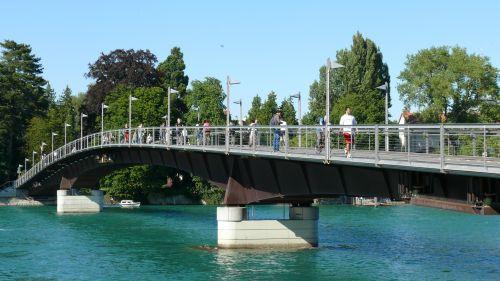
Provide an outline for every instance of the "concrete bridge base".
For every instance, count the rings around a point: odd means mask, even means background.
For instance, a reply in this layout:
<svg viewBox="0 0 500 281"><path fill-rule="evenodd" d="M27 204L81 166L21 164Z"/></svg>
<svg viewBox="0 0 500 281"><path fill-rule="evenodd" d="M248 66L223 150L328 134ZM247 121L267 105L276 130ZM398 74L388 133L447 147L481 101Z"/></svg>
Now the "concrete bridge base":
<svg viewBox="0 0 500 281"><path fill-rule="evenodd" d="M246 207L217 207L218 234L218 248L302 248L317 247L318 243L318 227L319 211L317 207L290 207L289 216L289 220L248 220Z"/></svg>
<svg viewBox="0 0 500 281"><path fill-rule="evenodd" d="M70 195L70 190L57 190L57 213L94 213L102 211L103 201L103 192L100 190L92 190L90 195Z"/></svg>

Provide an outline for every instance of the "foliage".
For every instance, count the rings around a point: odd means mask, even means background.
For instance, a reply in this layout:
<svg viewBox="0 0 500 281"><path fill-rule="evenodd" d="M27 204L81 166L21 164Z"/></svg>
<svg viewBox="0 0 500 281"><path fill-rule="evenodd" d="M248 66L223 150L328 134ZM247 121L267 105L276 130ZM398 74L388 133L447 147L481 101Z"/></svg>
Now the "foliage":
<svg viewBox="0 0 500 281"><path fill-rule="evenodd" d="M123 85L130 87L150 87L159 85L159 74L155 67L157 60L156 56L149 51L140 50L136 51L132 49L128 50L118 49L106 54L102 54L93 64L89 64L89 71L85 76L96 81L89 86L85 100L85 110L89 117L89 127L97 127L95 124L96 117L100 114L101 104L106 98L107 94L111 92L116 86Z"/></svg>
<svg viewBox="0 0 500 281"><path fill-rule="evenodd" d="M208 119L212 125L225 125L226 119L224 112L225 107L223 103L226 96L222 89L221 82L217 79L212 77L208 77L202 81L196 80L192 82L192 90L188 92L186 99L186 103L189 108L199 107L200 115L200 122L203 122L203 120ZM197 123L197 110L191 110L185 114L186 124L193 125Z"/></svg>
<svg viewBox="0 0 500 281"><path fill-rule="evenodd" d="M262 101L260 96L258 95L257 95L253 98L252 102L251 107L248 112L247 122L250 123L254 122L256 120L259 122L263 121L258 119L259 117L262 105Z"/></svg>
<svg viewBox="0 0 500 281"><path fill-rule="evenodd" d="M266 100L265 101L262 105L258 118L260 120L259 123L263 125L269 125L269 123L272 117L278 110L277 102L276 101L277 97L275 92L271 91L268 95Z"/></svg>
<svg viewBox="0 0 500 281"><path fill-rule="evenodd" d="M491 65L487 57L474 54L468 54L465 48L443 46L421 50L416 54L408 56L405 64L406 68L401 72L399 77L403 82L397 87L401 98L408 107L415 106L420 111L424 122L442 122L440 115L444 113L448 122L496 122L500 121L499 87L497 82L498 78L498 70Z"/></svg>
<svg viewBox="0 0 500 281"><path fill-rule="evenodd" d="M2 51L0 59L0 161L0 182L14 178L18 164L24 161L24 135L29 122L33 117L41 115L47 109L49 101L47 93L43 88L46 82L41 75L43 69L39 59L34 55L30 46L25 44L20 44L10 40L5 40L0 45Z"/></svg>
<svg viewBox="0 0 500 281"><path fill-rule="evenodd" d="M41 151L40 147L42 142L44 142L48 145L44 149L44 153L46 154L50 151L52 138L51 137L52 131L58 135L54 137L54 150L64 144L64 130L65 122L71 126L66 129L67 135L67 141L70 142L79 136L79 126L77 122L78 116L77 105L69 87L66 87L58 101L50 101L51 105L48 110L44 115L32 118L26 131L26 156L31 156L32 151L36 151L39 158Z"/></svg>
<svg viewBox="0 0 500 281"><path fill-rule="evenodd" d="M380 123L384 121L385 117L385 93L375 88L386 82L390 83L390 78L387 65L382 60L382 54L374 42L369 39L365 39L359 32L353 36L353 43L350 49L339 50L336 55L336 60L345 67L330 70L330 117L331 123L338 123L347 106L351 107L352 111L359 123ZM319 71L320 76L319 81L315 81L310 85L309 111L304 118L304 124L316 124L321 116L325 116L326 90L326 67L322 66ZM389 108L390 106L390 94L389 96Z"/></svg>
<svg viewBox="0 0 500 281"><path fill-rule="evenodd" d="M207 181L197 176L193 176L192 181L192 185L190 189L191 194L197 199L203 200L206 204L213 205L220 204L224 197L224 190L215 186L210 185Z"/></svg>
<svg viewBox="0 0 500 281"><path fill-rule="evenodd" d="M167 91L169 86L179 92L178 95L171 95L171 115L172 120L182 117L188 111L188 107L186 106L185 99L187 92L187 88L189 81L188 76L184 74L185 66L183 55L179 47L174 47L166 60L160 63L157 68L159 74L161 86Z"/></svg>
<svg viewBox="0 0 500 281"><path fill-rule="evenodd" d="M296 112L294 106L293 101L291 97L287 98L289 99L284 99L281 104L279 108L280 109L282 113L282 117L287 123L287 125L297 125L298 123L296 117Z"/></svg>

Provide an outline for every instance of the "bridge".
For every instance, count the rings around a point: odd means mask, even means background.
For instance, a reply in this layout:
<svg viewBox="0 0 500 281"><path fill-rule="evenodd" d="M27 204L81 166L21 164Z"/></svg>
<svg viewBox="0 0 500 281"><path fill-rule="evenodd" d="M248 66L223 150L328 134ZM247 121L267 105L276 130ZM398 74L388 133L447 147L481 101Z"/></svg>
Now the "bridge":
<svg viewBox="0 0 500 281"><path fill-rule="evenodd" d="M498 194L500 190L500 124L424 124L417 125L297 126L265 126L197 127L154 127L113 130L91 134L66 144L47 155L12 183L13 188L26 190L30 195L51 194L58 190L65 194L66 190L97 187L99 179L117 169L140 164L158 165L176 168L204 178L213 184L225 189L224 205L229 206L239 206L259 202L291 202L290 216L295 218L304 216L317 220L317 211L308 211L313 198L336 197L340 195L385 197L395 199L402 198L414 192L465 202L470 205L489 198L493 207L500 202ZM354 141L350 159L345 155L341 131L347 127L352 127ZM273 141L276 134L281 138L279 151L273 151ZM226 220L235 213L230 209L223 209L220 214L226 214ZM236 217L242 219L246 214L238 208Z"/></svg>

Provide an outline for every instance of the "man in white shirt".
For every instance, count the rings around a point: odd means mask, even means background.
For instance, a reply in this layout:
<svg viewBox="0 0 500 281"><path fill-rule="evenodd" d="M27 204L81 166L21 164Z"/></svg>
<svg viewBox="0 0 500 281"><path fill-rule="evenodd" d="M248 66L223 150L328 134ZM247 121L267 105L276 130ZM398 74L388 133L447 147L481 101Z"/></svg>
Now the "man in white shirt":
<svg viewBox="0 0 500 281"><path fill-rule="evenodd" d="M350 153L352 144L354 143L354 137L353 130L351 126L353 126L357 124L355 117L351 114L351 110L350 108L346 108L346 113L341 117L339 125L344 125L349 127L343 127L342 130L345 141L345 147L344 151L347 157L347 158L351 158L351 154Z"/></svg>

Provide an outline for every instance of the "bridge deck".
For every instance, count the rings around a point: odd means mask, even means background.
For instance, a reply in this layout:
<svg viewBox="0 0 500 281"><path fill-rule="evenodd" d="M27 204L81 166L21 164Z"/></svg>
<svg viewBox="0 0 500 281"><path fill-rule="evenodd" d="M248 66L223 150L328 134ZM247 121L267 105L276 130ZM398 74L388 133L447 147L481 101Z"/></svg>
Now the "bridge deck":
<svg viewBox="0 0 500 281"><path fill-rule="evenodd" d="M238 127L211 127L210 131L197 127L167 128L163 127L135 128L128 130L113 130L89 135L71 142L47 155L14 182L14 186L21 187L32 178L53 164L75 154L86 151L114 147L126 149L132 147L144 147L242 155L253 157L280 158L292 161L305 161L335 164L392 168L405 170L430 171L441 173L473 174L496 178L500 178L500 125L455 125L383 126L353 126L355 142L350 158L346 158L343 148L343 136L338 132L345 127L333 126ZM273 140L275 132L282 136L280 151L273 152ZM323 148L325 142L330 145ZM323 147L319 151L318 144Z"/></svg>

